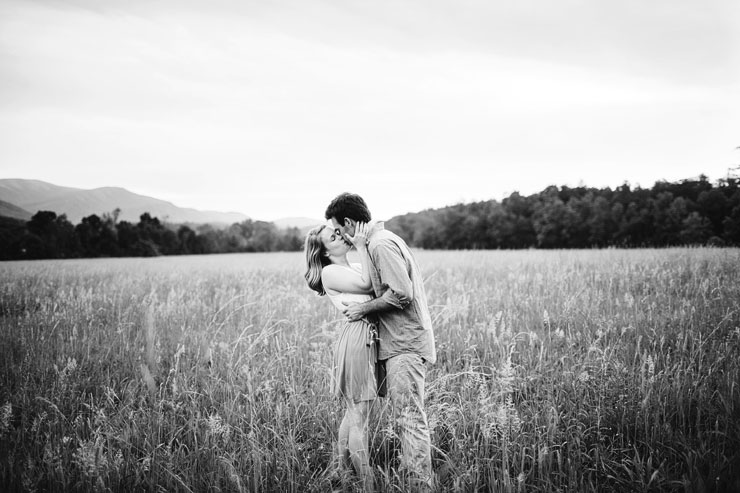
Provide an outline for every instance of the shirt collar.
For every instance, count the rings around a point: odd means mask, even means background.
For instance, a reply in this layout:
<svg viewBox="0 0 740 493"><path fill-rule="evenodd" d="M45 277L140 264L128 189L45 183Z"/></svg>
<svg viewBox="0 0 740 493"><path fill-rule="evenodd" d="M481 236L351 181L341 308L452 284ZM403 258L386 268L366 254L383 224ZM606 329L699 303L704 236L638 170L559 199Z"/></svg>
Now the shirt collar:
<svg viewBox="0 0 740 493"><path fill-rule="evenodd" d="M384 221L371 221L369 224L368 235L368 239L373 236L376 232L384 230Z"/></svg>

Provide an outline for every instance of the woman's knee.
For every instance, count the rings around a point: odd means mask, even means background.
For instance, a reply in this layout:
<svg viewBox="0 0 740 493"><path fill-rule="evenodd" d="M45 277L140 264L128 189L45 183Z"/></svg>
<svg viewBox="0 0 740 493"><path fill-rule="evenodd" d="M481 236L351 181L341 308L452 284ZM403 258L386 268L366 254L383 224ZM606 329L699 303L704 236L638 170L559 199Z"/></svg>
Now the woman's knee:
<svg viewBox="0 0 740 493"><path fill-rule="evenodd" d="M362 402L358 403L353 403L350 405L348 405L347 412L347 417L352 427L365 428L367 424L369 417L369 407L366 402Z"/></svg>

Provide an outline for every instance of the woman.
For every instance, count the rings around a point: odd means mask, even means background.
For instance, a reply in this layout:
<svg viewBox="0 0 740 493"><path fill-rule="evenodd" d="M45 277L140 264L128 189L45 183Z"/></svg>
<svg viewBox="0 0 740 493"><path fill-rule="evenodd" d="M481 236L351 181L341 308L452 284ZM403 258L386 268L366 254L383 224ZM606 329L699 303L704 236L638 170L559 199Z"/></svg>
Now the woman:
<svg viewBox="0 0 740 493"><path fill-rule="evenodd" d="M376 334L374 325L365 319L354 322L345 322L335 346L332 385L334 394L345 401L346 409L339 431L338 450L342 467L349 468L352 463L366 490L372 491L374 483L372 469L369 464L368 443L368 421L371 405L378 395L378 385L376 375L377 349L374 338ZM310 230L305 241L307 268L305 276L309 287L320 295L326 295L341 312L348 303L368 301L371 297L372 289L369 273L369 256L366 245L367 225L359 222L355 234L349 243L336 231L326 224ZM353 245L358 251L361 264L350 264L347 255Z"/></svg>

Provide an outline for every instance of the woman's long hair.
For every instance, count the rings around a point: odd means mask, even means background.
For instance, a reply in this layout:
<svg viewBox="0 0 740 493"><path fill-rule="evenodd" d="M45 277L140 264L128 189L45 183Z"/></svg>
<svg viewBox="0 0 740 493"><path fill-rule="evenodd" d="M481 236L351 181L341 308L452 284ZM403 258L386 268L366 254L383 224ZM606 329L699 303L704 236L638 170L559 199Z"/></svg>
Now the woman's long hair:
<svg viewBox="0 0 740 493"><path fill-rule="evenodd" d="M312 229L308 232L305 240L304 249L306 256L307 269L304 275L309 287L320 295L325 295L326 293L322 283L321 276L323 267L332 263L325 254L325 248L320 236L322 230L328 226L322 225Z"/></svg>

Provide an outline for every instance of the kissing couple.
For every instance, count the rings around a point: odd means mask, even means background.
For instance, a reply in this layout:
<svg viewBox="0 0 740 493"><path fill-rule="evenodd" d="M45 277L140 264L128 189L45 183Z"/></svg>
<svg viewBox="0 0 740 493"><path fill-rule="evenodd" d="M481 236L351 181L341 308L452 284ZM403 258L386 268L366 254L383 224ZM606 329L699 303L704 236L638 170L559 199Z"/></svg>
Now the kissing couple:
<svg viewBox="0 0 740 493"><path fill-rule="evenodd" d="M334 346L332 377L332 392L344 402L345 413L339 429L338 444L339 463L347 470L354 470L366 491L374 491L374 473L369 461L368 433L371 404L380 396L389 398L402 449L401 467L408 474L409 490L430 490L432 485L431 444L424 404L426 365L436 361L435 341L421 272L413 254L402 238L384 228L384 222L372 220L370 211L363 198L356 194L342 193L332 200L324 213L328 222L309 231L305 240L306 269L305 278L309 287L320 295L325 295L346 318ZM351 248L356 248L361 263L350 263L347 255Z"/></svg>

